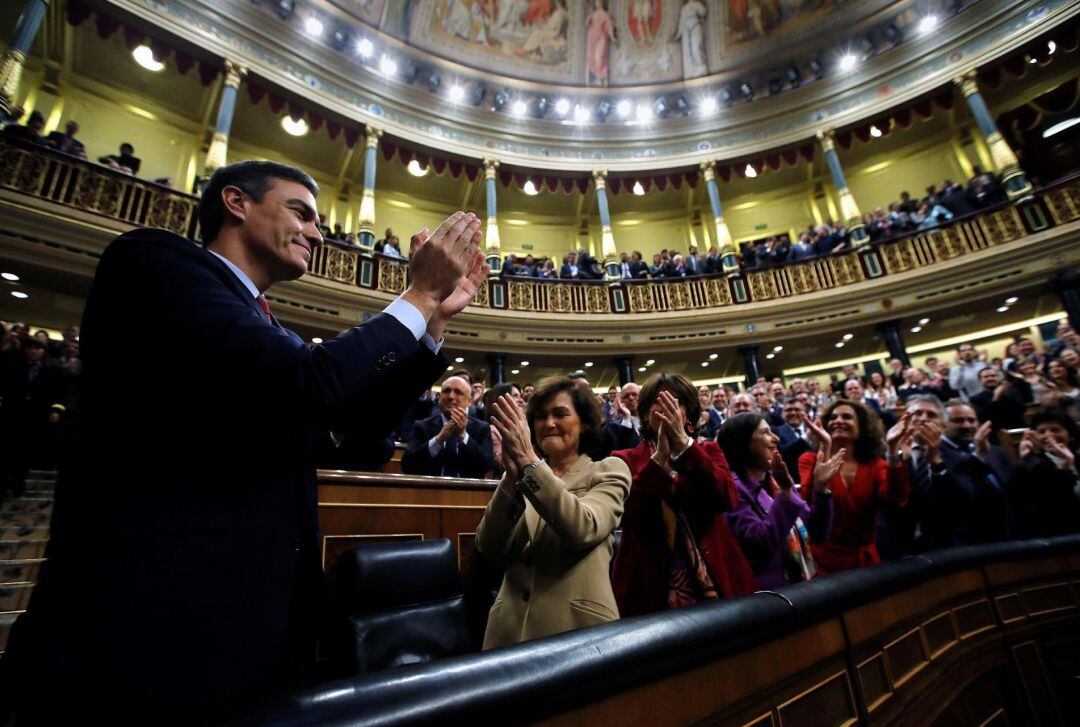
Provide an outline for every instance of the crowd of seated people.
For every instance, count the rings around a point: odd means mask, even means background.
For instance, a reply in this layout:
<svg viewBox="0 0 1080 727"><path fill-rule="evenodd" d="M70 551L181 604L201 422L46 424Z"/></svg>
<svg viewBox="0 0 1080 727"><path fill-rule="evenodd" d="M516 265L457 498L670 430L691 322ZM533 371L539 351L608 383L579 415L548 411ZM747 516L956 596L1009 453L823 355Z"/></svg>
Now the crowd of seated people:
<svg viewBox="0 0 1080 727"><path fill-rule="evenodd" d="M74 325L64 329L61 340L52 339L45 330L37 330L32 334L26 323L14 322L7 326L0 324L0 435L5 447L5 455L0 461L0 500L10 496L21 496L26 488L27 472L32 468L52 469L56 466L60 456L66 421L77 408L81 370L78 329Z"/></svg>
<svg viewBox="0 0 1080 727"><path fill-rule="evenodd" d="M7 121L3 126L3 137L25 143L49 148L88 161L88 156L83 142L77 138L79 124L73 120L67 121L63 132L56 130L44 136L45 119L39 111L32 111L27 117L25 125L17 123L23 112L16 108L8 117ZM98 158L98 163L125 174L137 176L141 166L141 159L135 156L134 146L126 141L119 145L118 153L105 155ZM158 178L151 181L166 186L172 186L172 178Z"/></svg>

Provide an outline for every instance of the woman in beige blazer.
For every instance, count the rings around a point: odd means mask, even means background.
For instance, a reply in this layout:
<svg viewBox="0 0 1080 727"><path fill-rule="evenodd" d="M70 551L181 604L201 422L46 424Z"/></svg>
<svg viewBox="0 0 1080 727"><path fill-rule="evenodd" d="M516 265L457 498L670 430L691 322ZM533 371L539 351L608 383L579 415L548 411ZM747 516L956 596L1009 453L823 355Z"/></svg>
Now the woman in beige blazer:
<svg viewBox="0 0 1080 727"><path fill-rule="evenodd" d="M594 462L584 451L603 432L600 410L592 393L567 377L545 379L536 388L524 412L511 398L503 396L493 404L491 422L502 442L502 462L506 470L477 530L476 545L483 555L506 566L501 590L490 612L484 640L484 650L618 619L618 612L608 574L615 532L631 482L628 465L616 457Z"/></svg>

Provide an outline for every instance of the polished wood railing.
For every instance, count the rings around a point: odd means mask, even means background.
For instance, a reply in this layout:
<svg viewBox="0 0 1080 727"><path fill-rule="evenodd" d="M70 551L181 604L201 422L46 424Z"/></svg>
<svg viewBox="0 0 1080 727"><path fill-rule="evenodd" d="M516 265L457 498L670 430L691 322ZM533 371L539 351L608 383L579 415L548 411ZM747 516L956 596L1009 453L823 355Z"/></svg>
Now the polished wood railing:
<svg viewBox="0 0 1080 727"><path fill-rule="evenodd" d="M713 309L820 292L920 269L1010 243L1025 236L1080 220L1080 175L1074 175L1038 191L1029 198L973 213L937 227L894 236L863 248L798 262L717 275L635 281L572 281L509 277L489 280L472 303L472 307L555 315L659 313ZM161 227L195 238L198 198L42 147L25 146L0 138L0 187L133 225ZM313 278L362 289L399 295L408 285L408 262L332 240L315 250L308 274Z"/></svg>

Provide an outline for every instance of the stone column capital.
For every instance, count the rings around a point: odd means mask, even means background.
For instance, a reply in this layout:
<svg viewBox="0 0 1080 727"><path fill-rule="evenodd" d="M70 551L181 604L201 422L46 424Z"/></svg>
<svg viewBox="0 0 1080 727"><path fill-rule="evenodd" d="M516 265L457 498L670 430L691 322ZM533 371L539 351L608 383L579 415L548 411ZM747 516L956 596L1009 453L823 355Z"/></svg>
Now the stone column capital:
<svg viewBox="0 0 1080 727"><path fill-rule="evenodd" d="M489 157L484 157L483 163L486 179L494 179L498 168L500 164L499 160Z"/></svg>
<svg viewBox="0 0 1080 727"><path fill-rule="evenodd" d="M235 88L239 88L242 79L246 77L248 69L238 62L229 59L225 59L226 74L224 84L229 87Z"/></svg>
<svg viewBox="0 0 1080 727"><path fill-rule="evenodd" d="M954 78L954 84L959 87L964 97L966 98L979 92L977 81L977 69L972 68Z"/></svg>
<svg viewBox="0 0 1080 727"><path fill-rule="evenodd" d="M816 135L822 147L823 151L827 152L835 150L835 144L834 139L835 133L834 129L828 128L830 129L823 129L818 131Z"/></svg>
<svg viewBox="0 0 1080 727"><path fill-rule="evenodd" d="M608 174L608 170L604 169L596 169L592 171L592 175L595 185L598 190L602 189L606 189L606 178Z"/></svg>
<svg viewBox="0 0 1080 727"><path fill-rule="evenodd" d="M377 148L379 140L383 134L383 130L370 125L368 125L365 130L365 142L366 148Z"/></svg>
<svg viewBox="0 0 1080 727"><path fill-rule="evenodd" d="M707 160L700 163L699 167L705 182L707 183L715 180L715 170L716 164L715 160Z"/></svg>

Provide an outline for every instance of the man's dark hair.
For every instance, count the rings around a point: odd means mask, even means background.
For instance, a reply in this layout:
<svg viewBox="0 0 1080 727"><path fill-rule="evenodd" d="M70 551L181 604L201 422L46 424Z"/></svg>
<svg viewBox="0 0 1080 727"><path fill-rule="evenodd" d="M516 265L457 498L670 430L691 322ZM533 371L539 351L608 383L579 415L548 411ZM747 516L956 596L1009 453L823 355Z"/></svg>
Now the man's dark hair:
<svg viewBox="0 0 1080 727"><path fill-rule="evenodd" d="M301 184L317 198L319 190L318 186L308 174L298 168L274 162L249 160L235 163L216 170L203 192L199 205L198 214L201 231L201 239L204 245L209 244L218 236L225 220L225 210L221 195L223 188L230 186L236 186L257 203L261 202L266 192L272 185L272 180L285 180Z"/></svg>
<svg viewBox="0 0 1080 727"><path fill-rule="evenodd" d="M132 153L134 153L134 149L133 144L126 142L120 144L119 150L123 153L124 149L128 149Z"/></svg>

